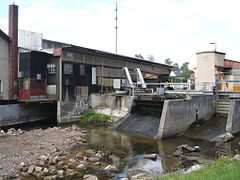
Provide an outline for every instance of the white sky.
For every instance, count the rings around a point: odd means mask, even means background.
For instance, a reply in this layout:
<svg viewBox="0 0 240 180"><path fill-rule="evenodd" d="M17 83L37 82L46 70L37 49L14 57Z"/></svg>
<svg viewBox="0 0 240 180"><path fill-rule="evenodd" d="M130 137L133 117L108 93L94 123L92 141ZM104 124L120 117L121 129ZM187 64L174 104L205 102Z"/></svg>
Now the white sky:
<svg viewBox="0 0 240 180"><path fill-rule="evenodd" d="M118 23L119 27L118 32L118 53L124 55L133 56L140 53L145 57L149 54L153 54L157 62L163 63L166 58L170 58L179 64L188 61L193 68L196 64L196 52L213 49L208 43L213 42L217 43L217 50L227 53L226 58L234 60L240 60L239 54L240 46L240 0L147 0L118 0ZM61 41L68 43L85 47L92 48L109 52L115 52L115 0L17 0L15 1L19 6L19 28L22 29L42 33L46 39ZM12 0L0 0L0 28L6 32L7 30L7 24L8 4L12 3Z"/></svg>

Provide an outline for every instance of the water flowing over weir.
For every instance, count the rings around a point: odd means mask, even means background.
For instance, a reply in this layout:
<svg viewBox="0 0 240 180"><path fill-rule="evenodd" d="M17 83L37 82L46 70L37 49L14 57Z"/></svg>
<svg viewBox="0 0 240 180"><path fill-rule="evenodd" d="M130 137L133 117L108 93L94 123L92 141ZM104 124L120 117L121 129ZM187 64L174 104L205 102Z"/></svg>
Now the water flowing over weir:
<svg viewBox="0 0 240 180"><path fill-rule="evenodd" d="M175 136L187 130L192 124L196 123L201 120L205 121L208 120L216 114L215 96L211 95L193 96L191 98L187 98L183 96L166 95L164 96L159 95L155 96L140 96L136 99L135 99L130 112L113 125L113 128L117 130L126 132L133 133L145 136L160 139Z"/></svg>
<svg viewBox="0 0 240 180"><path fill-rule="evenodd" d="M144 135L150 137L155 137L158 133L159 126L161 117L164 100L153 101L147 100L135 100L135 105L132 109L130 114L128 116L124 122L117 127L117 130L124 131L130 131L137 134Z"/></svg>

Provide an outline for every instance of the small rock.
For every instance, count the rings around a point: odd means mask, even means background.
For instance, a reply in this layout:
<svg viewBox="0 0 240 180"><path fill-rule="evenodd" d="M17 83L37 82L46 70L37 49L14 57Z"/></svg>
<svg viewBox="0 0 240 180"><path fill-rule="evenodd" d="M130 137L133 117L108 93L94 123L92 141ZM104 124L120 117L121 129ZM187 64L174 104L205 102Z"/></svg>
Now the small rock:
<svg viewBox="0 0 240 180"><path fill-rule="evenodd" d="M32 165L28 168L27 173L32 174L34 172L35 166L36 165Z"/></svg>
<svg viewBox="0 0 240 180"><path fill-rule="evenodd" d="M112 165L110 165L106 166L103 170L105 171L114 172L119 172L119 170L116 166Z"/></svg>
<svg viewBox="0 0 240 180"><path fill-rule="evenodd" d="M194 152L197 151L195 148L190 146L186 144L180 145L183 147L181 148L190 152Z"/></svg>
<svg viewBox="0 0 240 180"><path fill-rule="evenodd" d="M58 170L58 174L57 172L58 176L63 177L64 173L64 170Z"/></svg>
<svg viewBox="0 0 240 180"><path fill-rule="evenodd" d="M78 130L79 128L77 125L73 124L72 126L72 130Z"/></svg>
<svg viewBox="0 0 240 180"><path fill-rule="evenodd" d="M23 162L22 162L17 166L16 170L21 171L24 166L25 166L27 165Z"/></svg>
<svg viewBox="0 0 240 180"><path fill-rule="evenodd" d="M135 175L130 178L132 180L141 180L146 179L147 173L141 173L136 175Z"/></svg>
<svg viewBox="0 0 240 180"><path fill-rule="evenodd" d="M96 157L90 157L89 156L88 161L93 162L99 162L100 160L100 158Z"/></svg>
<svg viewBox="0 0 240 180"><path fill-rule="evenodd" d="M157 158L157 154L142 154L144 155L140 155L140 157L145 159L156 160Z"/></svg>
<svg viewBox="0 0 240 180"><path fill-rule="evenodd" d="M36 165L35 170L37 173L41 172L43 168L38 166L37 167Z"/></svg>
<svg viewBox="0 0 240 180"><path fill-rule="evenodd" d="M127 178L122 178L119 180L130 180Z"/></svg>
<svg viewBox="0 0 240 180"><path fill-rule="evenodd" d="M76 169L81 170L85 170L86 168L84 164L79 164L76 168Z"/></svg>
<svg viewBox="0 0 240 180"><path fill-rule="evenodd" d="M46 180L56 180L57 179L57 175L53 175L51 176L47 176L42 179Z"/></svg>
<svg viewBox="0 0 240 180"><path fill-rule="evenodd" d="M102 157L103 156L99 153L97 153L96 152L95 157L97 157L101 159Z"/></svg>
<svg viewBox="0 0 240 180"><path fill-rule="evenodd" d="M101 165L101 162L96 162L93 164L97 166Z"/></svg>
<svg viewBox="0 0 240 180"><path fill-rule="evenodd" d="M191 173L189 172L200 170L202 167L202 165L198 165L200 164L196 165L195 165L188 169L185 173Z"/></svg>
<svg viewBox="0 0 240 180"><path fill-rule="evenodd" d="M44 155L41 155L39 158L39 160L43 160L44 161L48 160L48 157Z"/></svg>
<svg viewBox="0 0 240 180"><path fill-rule="evenodd" d="M237 154L232 158L238 161L240 161L240 155L238 154Z"/></svg>
<svg viewBox="0 0 240 180"><path fill-rule="evenodd" d="M83 178L83 180L98 180L98 177L90 174L86 175L84 175Z"/></svg>
<svg viewBox="0 0 240 180"><path fill-rule="evenodd" d="M172 154L176 157L178 157L182 155L183 153L184 152L180 149L178 149Z"/></svg>
<svg viewBox="0 0 240 180"><path fill-rule="evenodd" d="M84 153L80 152L74 157L79 158L80 158L84 155L82 154Z"/></svg>
<svg viewBox="0 0 240 180"><path fill-rule="evenodd" d="M25 172L21 172L21 176L25 177L29 177L31 175L29 173ZM0 179L1 180L1 177Z"/></svg>
<svg viewBox="0 0 240 180"><path fill-rule="evenodd" d="M49 169L49 173L55 175L53 174L57 174L57 168L54 166L50 166Z"/></svg>
<svg viewBox="0 0 240 180"><path fill-rule="evenodd" d="M44 174L46 174L50 171L46 168L44 168L43 171Z"/></svg>
<svg viewBox="0 0 240 180"><path fill-rule="evenodd" d="M67 169L66 171L66 175L69 176L74 176L75 174L74 170L72 169Z"/></svg>

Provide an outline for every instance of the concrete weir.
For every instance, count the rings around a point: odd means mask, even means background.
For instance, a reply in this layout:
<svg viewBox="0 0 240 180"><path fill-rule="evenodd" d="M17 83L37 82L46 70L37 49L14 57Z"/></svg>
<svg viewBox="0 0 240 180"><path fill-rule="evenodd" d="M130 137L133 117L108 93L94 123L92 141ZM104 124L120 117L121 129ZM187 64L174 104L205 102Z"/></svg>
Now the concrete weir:
<svg viewBox="0 0 240 180"><path fill-rule="evenodd" d="M126 116L122 118L112 127L118 130L142 135L154 138L160 139L169 137L174 136L183 132L189 128L193 124L201 120L205 121L209 119L216 114L215 100L215 96L211 95L203 95L199 96L193 96L188 99L166 99L168 100L160 99L156 100L156 97L153 97L153 99L145 100L140 101L136 100L130 112Z"/></svg>

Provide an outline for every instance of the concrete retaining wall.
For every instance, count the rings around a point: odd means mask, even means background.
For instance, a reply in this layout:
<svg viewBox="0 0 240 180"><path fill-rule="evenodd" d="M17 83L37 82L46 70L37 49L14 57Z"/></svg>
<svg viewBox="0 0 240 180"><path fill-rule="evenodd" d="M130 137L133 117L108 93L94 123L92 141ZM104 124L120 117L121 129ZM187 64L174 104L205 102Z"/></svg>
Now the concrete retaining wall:
<svg viewBox="0 0 240 180"><path fill-rule="evenodd" d="M56 119L56 105L55 103L51 103L47 104L47 103L42 104L36 103L28 103L26 104L16 104L0 105L0 127L5 126L12 125L34 121L44 120L48 119L52 119L52 120Z"/></svg>
<svg viewBox="0 0 240 180"><path fill-rule="evenodd" d="M154 138L158 138L160 139L177 135L178 134L183 132L188 129L191 125L199 120L207 120L214 116L216 112L215 101L215 97L211 95L206 95L202 96L194 96L190 99L169 100L165 100L162 112L159 128L159 132L157 136Z"/></svg>
<svg viewBox="0 0 240 180"><path fill-rule="evenodd" d="M235 134L239 132L240 132L240 100L231 100L231 102L228 116L226 128L226 131L231 132L229 133Z"/></svg>
<svg viewBox="0 0 240 180"><path fill-rule="evenodd" d="M101 107L102 108L108 108L109 110L109 114L107 115L113 115L113 116L117 115L121 116L122 114L124 115L129 112L129 111L131 107L133 97L129 96L118 96L106 94L91 94L89 98L79 98L75 101L69 101L63 102L65 101L60 101L58 102L57 115L57 119L58 123L64 123L76 121L80 120L80 116L82 112L88 110L89 108L96 109ZM102 113L101 111L97 111L97 112L105 114L103 109Z"/></svg>

